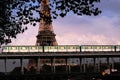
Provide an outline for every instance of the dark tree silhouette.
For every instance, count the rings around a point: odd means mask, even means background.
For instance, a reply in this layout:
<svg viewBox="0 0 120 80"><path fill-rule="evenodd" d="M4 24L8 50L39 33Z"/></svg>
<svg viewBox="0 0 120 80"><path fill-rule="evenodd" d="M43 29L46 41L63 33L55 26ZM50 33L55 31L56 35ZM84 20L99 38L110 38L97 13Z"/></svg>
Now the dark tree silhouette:
<svg viewBox="0 0 120 80"><path fill-rule="evenodd" d="M26 30L28 26L24 26L27 24L30 24L34 26L35 26L37 21L38 23L43 16L46 21L51 22L53 18L54 19L55 19L59 16L62 17L67 16L65 15L69 12L72 12L77 15L89 15L87 16L95 15L95 16L102 12L98 9L98 8L94 6L96 2L97 3L101 1L99 0L49 0L49 8L51 16L47 16L43 14L40 12L41 6L41 1L46 1L44 0L0 0L0 45L9 43L11 42L11 38L16 38L16 35L22 33ZM35 17L37 16L33 16L37 14L39 16Z"/></svg>

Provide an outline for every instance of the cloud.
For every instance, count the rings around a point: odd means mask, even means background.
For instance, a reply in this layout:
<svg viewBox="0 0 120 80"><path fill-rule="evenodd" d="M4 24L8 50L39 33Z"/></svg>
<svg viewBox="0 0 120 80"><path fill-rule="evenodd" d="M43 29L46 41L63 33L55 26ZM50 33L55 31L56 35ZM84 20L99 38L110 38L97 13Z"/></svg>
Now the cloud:
<svg viewBox="0 0 120 80"><path fill-rule="evenodd" d="M111 44L111 45L115 44L119 44L120 39L119 37L120 27L116 27L115 24L119 19L120 18L114 17L110 18L112 17L100 16L102 17L94 17L96 18L90 17L92 18L88 17L84 17L68 19L69 20L67 21L66 21L67 19L65 19L61 20L61 25L59 25L59 22L54 23L54 27L57 27L55 28L57 36L58 37L56 37L59 44L74 45L91 45L102 44L106 45ZM84 20L84 24L83 22ZM70 22L72 23L69 23Z"/></svg>
<svg viewBox="0 0 120 80"><path fill-rule="evenodd" d="M27 30L22 34L17 35L17 38L16 39L12 39L12 43L8 44L11 45L35 45L36 41L36 37L38 33L39 24L38 23L35 27L31 25L28 25L28 30Z"/></svg>
<svg viewBox="0 0 120 80"><path fill-rule="evenodd" d="M58 19L53 21L53 25L54 31L55 32L57 41L59 45L94 45L101 44L105 45L107 44L109 45L120 44L120 40L119 36L120 30L120 15L119 17L120 12L119 7L120 9L120 0L101 0L101 3L99 5L102 10L102 14L99 15L95 17L96 16L78 16L71 13L66 16L67 17L62 18L58 18ZM38 33L38 29L39 25L36 25L36 27L29 27L28 31L25 32L25 33L18 35L17 39L13 40L14 41L10 44L12 45L35 45L36 41L36 36Z"/></svg>
<svg viewBox="0 0 120 80"><path fill-rule="evenodd" d="M111 45L116 44L120 44L119 31L120 33L120 26L115 26L115 23L120 19L116 17L109 18L111 17L102 16L100 17L79 17L75 16L71 17L70 16L66 16L65 18L54 21L53 23L54 33L55 31L57 41L59 45L95 45L100 44L104 45L109 44ZM37 27L30 26L28 30L25 33L18 35L17 39L13 40L12 44L10 45L35 45L36 41L36 36L38 33L38 29L39 25L35 26Z"/></svg>

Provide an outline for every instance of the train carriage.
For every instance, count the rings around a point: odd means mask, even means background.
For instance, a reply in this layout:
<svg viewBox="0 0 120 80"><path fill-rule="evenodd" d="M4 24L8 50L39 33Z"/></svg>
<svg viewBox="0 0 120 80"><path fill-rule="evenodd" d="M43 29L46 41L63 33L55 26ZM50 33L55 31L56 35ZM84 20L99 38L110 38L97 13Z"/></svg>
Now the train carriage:
<svg viewBox="0 0 120 80"><path fill-rule="evenodd" d="M115 49L113 45L82 45L81 47L81 51L84 52L96 52L99 51L97 52L102 51L115 51Z"/></svg>
<svg viewBox="0 0 120 80"><path fill-rule="evenodd" d="M113 51L120 51L120 45L80 45L82 46L76 45L65 45L51 46L35 46L31 45L33 46L3 46L2 49L3 47L2 51L3 53L6 52L101 52L104 51L102 52Z"/></svg>

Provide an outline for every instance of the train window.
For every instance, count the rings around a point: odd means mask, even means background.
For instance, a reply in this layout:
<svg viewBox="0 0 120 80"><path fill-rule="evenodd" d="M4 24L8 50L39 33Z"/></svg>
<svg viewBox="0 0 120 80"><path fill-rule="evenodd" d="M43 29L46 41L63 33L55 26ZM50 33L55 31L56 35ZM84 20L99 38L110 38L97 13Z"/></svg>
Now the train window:
<svg viewBox="0 0 120 80"><path fill-rule="evenodd" d="M105 49L109 49L111 47L109 46L104 46L101 48Z"/></svg>
<svg viewBox="0 0 120 80"><path fill-rule="evenodd" d="M11 47L12 50L17 50L17 47Z"/></svg>
<svg viewBox="0 0 120 80"><path fill-rule="evenodd" d="M116 51L120 51L120 46L117 45L116 47Z"/></svg>
<svg viewBox="0 0 120 80"><path fill-rule="evenodd" d="M34 50L39 49L35 46L32 46L31 49Z"/></svg>
<svg viewBox="0 0 120 80"><path fill-rule="evenodd" d="M44 49L49 49L49 46L44 46Z"/></svg>
<svg viewBox="0 0 120 80"><path fill-rule="evenodd" d="M29 48L27 47L21 47L21 50L27 50Z"/></svg>
<svg viewBox="0 0 120 80"><path fill-rule="evenodd" d="M8 52L8 47L4 46L3 48L3 52ZM1 49L1 51L2 51L2 50Z"/></svg>
<svg viewBox="0 0 120 80"><path fill-rule="evenodd" d="M95 49L101 49L101 46L96 46Z"/></svg>
<svg viewBox="0 0 120 80"><path fill-rule="evenodd" d="M87 49L92 49L92 46L88 46Z"/></svg>
<svg viewBox="0 0 120 80"><path fill-rule="evenodd" d="M58 49L65 49L65 46L59 46Z"/></svg>
<svg viewBox="0 0 120 80"><path fill-rule="evenodd" d="M3 47L4 50L8 50L8 47Z"/></svg>
<svg viewBox="0 0 120 80"><path fill-rule="evenodd" d="M30 46L27 48L32 49L32 47Z"/></svg>
<svg viewBox="0 0 120 80"><path fill-rule="evenodd" d="M56 49L56 46L50 46L50 49Z"/></svg>
<svg viewBox="0 0 120 80"><path fill-rule="evenodd" d="M42 46L38 46L38 49L42 49Z"/></svg>
<svg viewBox="0 0 120 80"><path fill-rule="evenodd" d="M20 50L23 48L20 46L19 49Z"/></svg>
<svg viewBox="0 0 120 80"><path fill-rule="evenodd" d="M8 47L9 50L12 50L12 47Z"/></svg>
<svg viewBox="0 0 120 80"><path fill-rule="evenodd" d="M76 49L76 47L74 46L70 46L69 49Z"/></svg>

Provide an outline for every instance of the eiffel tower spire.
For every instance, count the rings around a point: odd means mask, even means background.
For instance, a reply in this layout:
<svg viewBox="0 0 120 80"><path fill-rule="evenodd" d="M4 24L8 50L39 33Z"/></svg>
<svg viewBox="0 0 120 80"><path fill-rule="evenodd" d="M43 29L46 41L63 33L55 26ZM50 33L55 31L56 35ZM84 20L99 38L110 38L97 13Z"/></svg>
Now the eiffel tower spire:
<svg viewBox="0 0 120 80"><path fill-rule="evenodd" d="M47 18L51 18L49 7L49 0L42 0L41 3L41 10L40 11L42 15L40 22L40 24L37 37L36 45L43 46L53 46L58 45L56 40L55 37L56 36L53 30L52 22L47 21Z"/></svg>

